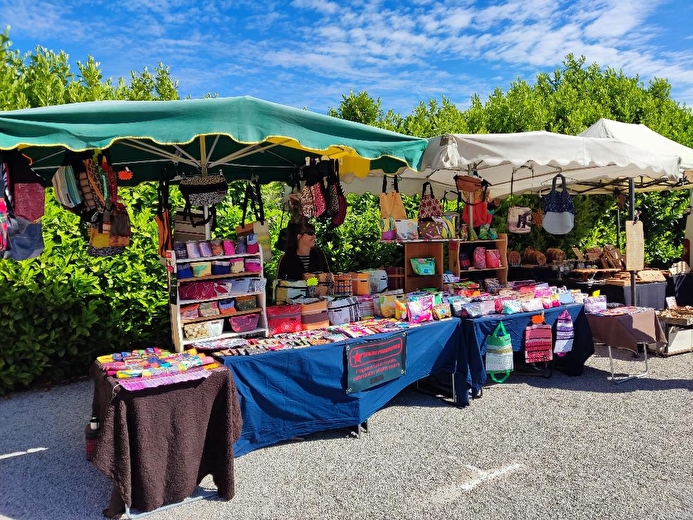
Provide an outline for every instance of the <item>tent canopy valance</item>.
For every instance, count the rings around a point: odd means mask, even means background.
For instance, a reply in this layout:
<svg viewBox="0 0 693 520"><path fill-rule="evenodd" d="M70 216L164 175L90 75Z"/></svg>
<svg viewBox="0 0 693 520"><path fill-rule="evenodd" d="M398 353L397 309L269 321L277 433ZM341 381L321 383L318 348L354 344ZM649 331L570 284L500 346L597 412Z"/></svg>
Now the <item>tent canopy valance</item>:
<svg viewBox="0 0 693 520"><path fill-rule="evenodd" d="M640 191L664 189L663 186L676 186L681 184L680 160L678 156L658 153L617 140L565 135L543 131L499 134L450 134L429 139L421 164L420 172L404 169L400 173L400 191L409 194L420 193L422 182L429 180L437 192L455 191L454 175L470 175L475 172L490 183L492 196L501 198L514 194L547 192L555 175L560 172L565 176L572 192L595 194L600 193L613 193L615 189L628 190L629 180L634 177L636 189ZM353 181L346 189L353 191L370 184L367 192L377 188L382 179L373 174L367 181Z"/></svg>
<svg viewBox="0 0 693 520"><path fill-rule="evenodd" d="M286 181L296 169L305 164L306 157L327 157L340 160L341 171L361 178L374 170L392 174L404 167L417 168L426 145L426 140L246 96L242 97L170 101L100 101L0 112L0 149L18 149L31 158L35 170L49 179L62 162L65 149L76 151L108 149L116 169L127 167L133 172L133 179L123 184L136 184L159 179L164 166L175 164L182 173L204 172L217 173L220 169L229 180L259 177L261 182Z"/></svg>

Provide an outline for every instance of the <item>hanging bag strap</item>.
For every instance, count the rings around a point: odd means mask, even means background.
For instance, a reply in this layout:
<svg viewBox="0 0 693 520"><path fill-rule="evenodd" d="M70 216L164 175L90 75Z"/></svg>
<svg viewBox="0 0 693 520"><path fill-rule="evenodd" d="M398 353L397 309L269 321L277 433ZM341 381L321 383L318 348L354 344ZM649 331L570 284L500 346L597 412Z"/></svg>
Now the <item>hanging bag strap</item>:
<svg viewBox="0 0 693 520"><path fill-rule="evenodd" d="M254 192L251 181L247 181L243 203L243 207L241 223L241 227L245 226L246 219L249 203L252 207L252 209L256 214L257 211L255 199Z"/></svg>
<svg viewBox="0 0 693 520"><path fill-rule="evenodd" d="M494 336L498 337L507 335L507 332L502 321L500 321L494 330L493 333ZM503 334L498 334L499 330Z"/></svg>
<svg viewBox="0 0 693 520"><path fill-rule="evenodd" d="M169 185L169 176L168 171L164 169L161 176L157 192L157 214L163 214L165 210L170 210Z"/></svg>
<svg viewBox="0 0 693 520"><path fill-rule="evenodd" d="M433 192L431 183L427 181L423 184L422 189L421 197L423 198L426 194L426 188L428 187L430 197L434 199L434 194Z"/></svg>
<svg viewBox="0 0 693 520"><path fill-rule="evenodd" d="M248 210L248 206L250 205L253 213L260 224L264 224L265 220L264 210L264 206L262 201L260 185L259 181L253 181L251 180L247 183L244 197L241 227L245 226L246 218Z"/></svg>
<svg viewBox="0 0 693 520"><path fill-rule="evenodd" d="M383 175L382 188L382 193L387 193L387 176Z"/></svg>

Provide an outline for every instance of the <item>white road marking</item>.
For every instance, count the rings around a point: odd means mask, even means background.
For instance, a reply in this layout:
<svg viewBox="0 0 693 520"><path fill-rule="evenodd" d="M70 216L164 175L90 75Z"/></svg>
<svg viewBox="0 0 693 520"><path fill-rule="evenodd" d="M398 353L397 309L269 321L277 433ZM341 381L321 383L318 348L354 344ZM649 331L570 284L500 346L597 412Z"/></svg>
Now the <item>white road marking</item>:
<svg viewBox="0 0 693 520"><path fill-rule="evenodd" d="M516 463L510 465L495 469L491 471L485 471L472 465L465 465L466 469L472 474L478 475L462 483L454 483L439 487L432 492L427 494L426 499L427 503L434 503L443 504L452 502L460 497L465 491L470 491L484 482L499 478L514 472L522 468L522 464Z"/></svg>
<svg viewBox="0 0 693 520"><path fill-rule="evenodd" d="M1 455L0 456L0 460L19 456L34 453L48 450L48 448L32 448L22 452L15 452L7 454Z"/></svg>
<svg viewBox="0 0 693 520"><path fill-rule="evenodd" d="M479 472L480 476L460 486L462 490L469 491L482 483L513 472L517 470L521 467L521 464L516 463L505 467L500 468L494 471L489 472L474 468Z"/></svg>

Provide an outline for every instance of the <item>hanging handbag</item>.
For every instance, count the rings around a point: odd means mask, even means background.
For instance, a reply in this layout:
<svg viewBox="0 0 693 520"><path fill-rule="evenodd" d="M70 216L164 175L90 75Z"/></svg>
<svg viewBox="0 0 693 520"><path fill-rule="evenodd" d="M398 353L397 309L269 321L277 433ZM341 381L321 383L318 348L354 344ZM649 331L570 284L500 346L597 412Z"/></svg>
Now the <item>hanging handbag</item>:
<svg viewBox="0 0 693 520"><path fill-rule="evenodd" d="M514 363L511 336L506 330L502 321L500 321L495 328L491 335L486 338L486 343L487 347L485 359L485 369L495 383L502 383L509 377L514 368Z"/></svg>
<svg viewBox="0 0 693 520"><path fill-rule="evenodd" d="M327 208L326 199L324 193L324 186L318 164L315 158L311 158L308 165L304 167L303 172L305 183L299 194L301 205L302 213L305 218L319 218L324 214Z"/></svg>
<svg viewBox="0 0 693 520"><path fill-rule="evenodd" d="M42 224L39 222L33 223L22 217L15 217L10 215L8 219L8 227L7 240L9 245L9 249L3 251L3 259L24 260L37 257L43 252L44 244L42 233Z"/></svg>
<svg viewBox="0 0 693 520"><path fill-rule="evenodd" d="M522 206L513 206L508 209L507 224L508 222L508 231L512 233L521 234L526 234L531 231L532 217L532 212L531 208Z"/></svg>
<svg viewBox="0 0 693 520"><path fill-rule="evenodd" d="M482 179L477 176L468 176L456 175L452 178L455 180L456 187L459 192L474 192L482 187Z"/></svg>
<svg viewBox="0 0 693 520"><path fill-rule="evenodd" d="M553 359L552 331L551 326L545 323L534 323L526 327L524 335L524 343L525 359L526 363L536 363L549 362Z"/></svg>
<svg viewBox="0 0 693 520"><path fill-rule="evenodd" d="M24 218L29 221L36 221L44 215L45 205L45 190L46 184L45 180L32 169L28 158L16 150L10 150L3 152L6 168L6 181L11 199L12 208L15 216Z"/></svg>
<svg viewBox="0 0 693 520"><path fill-rule="evenodd" d="M38 257L44 249L44 243L42 233L42 226L41 222L33 223L25 218L15 215L5 182L8 172L5 163L0 162L0 229L0 250L3 259L23 260Z"/></svg>
<svg viewBox="0 0 693 520"><path fill-rule="evenodd" d="M433 193L432 187L430 182L425 182L422 188L421 199L418 212L418 220L430 219L434 217L442 217L442 207L440 201L436 199ZM428 193L425 192L428 187Z"/></svg>
<svg viewBox="0 0 693 520"><path fill-rule="evenodd" d="M343 224L346 217L347 209L347 200L341 185L339 174L339 163L337 160L333 160L333 169L331 177L328 179L330 194L330 203L332 207L333 214L328 227L333 229Z"/></svg>
<svg viewBox="0 0 693 520"><path fill-rule="evenodd" d="M407 218L405 209L398 188L398 180L397 176L394 176L394 191L387 193L387 177L383 175L382 191L380 194L380 206L381 218L393 217L395 220Z"/></svg>
<svg viewBox="0 0 693 520"><path fill-rule="evenodd" d="M212 228L216 227L216 204L223 202L227 195L228 185L222 172L218 174L200 175L185 177L180 181L179 188L185 201L184 213L189 219L193 227L202 226L210 222ZM208 207L208 216L201 220L195 222L192 210L192 206L203 207Z"/></svg>
<svg viewBox="0 0 693 520"><path fill-rule="evenodd" d="M260 184L258 179L253 179L247 183L243 204L243 208L241 224L235 228L236 234L240 236L252 234L256 236L257 243L262 251L263 257L263 261L268 262L272 257L272 251L269 230L269 222L266 222ZM251 208L256 220L251 222L246 223L246 218L249 216L248 209Z"/></svg>
<svg viewBox="0 0 693 520"><path fill-rule="evenodd" d="M481 180L481 187L472 192L470 200L464 200L465 204L464 210L462 212L462 221L470 226L469 213L469 206L473 207L473 227L477 228L483 225L492 223L492 216L488 210L488 188L489 184L485 181Z"/></svg>
<svg viewBox="0 0 693 520"><path fill-rule="evenodd" d="M556 323L556 333L555 344L553 352L561 357L572 350L574 339L574 327L571 315L567 309L564 309L558 317Z"/></svg>
<svg viewBox="0 0 693 520"><path fill-rule="evenodd" d="M544 203L543 227L548 233L556 235L564 235L568 233L573 229L574 223L574 204L567 190L565 178L562 174L557 174L553 179L552 184L552 188L546 197ZM558 179L562 180L561 191L558 191L556 185Z"/></svg>

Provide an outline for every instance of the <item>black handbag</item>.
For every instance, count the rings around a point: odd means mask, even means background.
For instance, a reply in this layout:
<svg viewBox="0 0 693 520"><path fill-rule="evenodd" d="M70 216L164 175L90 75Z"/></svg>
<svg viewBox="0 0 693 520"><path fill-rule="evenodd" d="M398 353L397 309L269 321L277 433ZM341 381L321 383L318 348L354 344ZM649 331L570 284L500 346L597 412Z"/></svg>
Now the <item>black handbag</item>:
<svg viewBox="0 0 693 520"><path fill-rule="evenodd" d="M211 221L213 229L216 225L216 210L215 205L224 201L226 197L228 189L228 185L223 174L202 175L188 177L184 177L179 184L179 188L185 201L184 213L194 227L204 225ZM207 218L197 221L194 220L194 216L192 210L192 206L196 206L200 207L207 206L209 210Z"/></svg>

